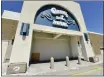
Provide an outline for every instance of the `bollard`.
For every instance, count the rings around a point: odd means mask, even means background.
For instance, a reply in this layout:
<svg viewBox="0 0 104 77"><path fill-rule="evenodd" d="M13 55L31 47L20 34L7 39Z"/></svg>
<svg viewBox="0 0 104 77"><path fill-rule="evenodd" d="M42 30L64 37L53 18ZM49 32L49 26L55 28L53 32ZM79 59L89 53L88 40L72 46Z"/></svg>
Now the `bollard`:
<svg viewBox="0 0 104 77"><path fill-rule="evenodd" d="M78 56L78 64L81 64L81 58L82 57Z"/></svg>
<svg viewBox="0 0 104 77"><path fill-rule="evenodd" d="M50 68L53 69L54 67L54 58L52 56L50 59Z"/></svg>
<svg viewBox="0 0 104 77"><path fill-rule="evenodd" d="M69 58L70 57L66 56L66 66L69 67Z"/></svg>

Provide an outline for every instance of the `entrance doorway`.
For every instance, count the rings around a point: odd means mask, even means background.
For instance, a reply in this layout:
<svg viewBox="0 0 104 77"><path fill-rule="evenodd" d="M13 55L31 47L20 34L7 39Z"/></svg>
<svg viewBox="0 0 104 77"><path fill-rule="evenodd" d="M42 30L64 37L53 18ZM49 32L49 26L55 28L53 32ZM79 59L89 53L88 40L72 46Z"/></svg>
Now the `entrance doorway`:
<svg viewBox="0 0 104 77"><path fill-rule="evenodd" d="M56 39L53 38L55 35L47 33L38 32L34 32L33 35L32 45L31 54L31 61L32 63L42 61L49 61L51 57L54 57L55 60L58 60L65 59L66 56L70 56L71 54L70 38L69 36L65 36L63 35Z"/></svg>

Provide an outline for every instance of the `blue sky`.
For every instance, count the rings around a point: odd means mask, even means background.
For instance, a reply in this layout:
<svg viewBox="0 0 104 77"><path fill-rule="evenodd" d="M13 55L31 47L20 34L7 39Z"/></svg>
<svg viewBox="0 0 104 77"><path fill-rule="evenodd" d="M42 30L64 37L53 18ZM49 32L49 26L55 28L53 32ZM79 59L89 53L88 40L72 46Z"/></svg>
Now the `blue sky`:
<svg viewBox="0 0 104 77"><path fill-rule="evenodd" d="M101 1L76 1L80 4L82 12L84 17L85 23L87 27L87 30L90 31L99 33L103 33L103 2ZM4 10L8 10L16 12L21 12L22 7L23 3L23 1L2 1L2 8L1 12L2 10L2 14Z"/></svg>

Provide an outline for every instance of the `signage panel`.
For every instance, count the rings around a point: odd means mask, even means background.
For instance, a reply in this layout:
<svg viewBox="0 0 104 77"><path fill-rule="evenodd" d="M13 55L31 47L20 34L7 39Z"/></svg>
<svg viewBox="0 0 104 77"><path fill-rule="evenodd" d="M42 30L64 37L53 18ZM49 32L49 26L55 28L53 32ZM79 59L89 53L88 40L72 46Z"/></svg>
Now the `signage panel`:
<svg viewBox="0 0 104 77"><path fill-rule="evenodd" d="M43 25L56 27L59 28L70 29L74 30L79 31L79 28L77 23L73 16L66 10L64 8L54 5L47 5L45 6L44 6L40 9L39 10L36 15L36 17L34 23Z"/></svg>

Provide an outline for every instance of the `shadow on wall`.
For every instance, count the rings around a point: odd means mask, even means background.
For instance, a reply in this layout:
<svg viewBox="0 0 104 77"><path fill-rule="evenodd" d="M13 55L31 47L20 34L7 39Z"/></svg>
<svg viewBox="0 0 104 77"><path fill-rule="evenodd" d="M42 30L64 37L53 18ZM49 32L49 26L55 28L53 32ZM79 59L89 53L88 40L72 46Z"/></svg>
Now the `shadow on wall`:
<svg viewBox="0 0 104 77"><path fill-rule="evenodd" d="M34 64L43 63L47 63L51 61L49 60L45 60L41 61L33 61L35 62L30 61L30 64ZM54 61L56 62L65 61L67 60L65 59L55 59ZM75 60L79 59L77 58L79 57L75 57L73 58L69 58L70 61Z"/></svg>
<svg viewBox="0 0 104 77"><path fill-rule="evenodd" d="M22 36L22 39L25 40L26 38L26 36Z"/></svg>

